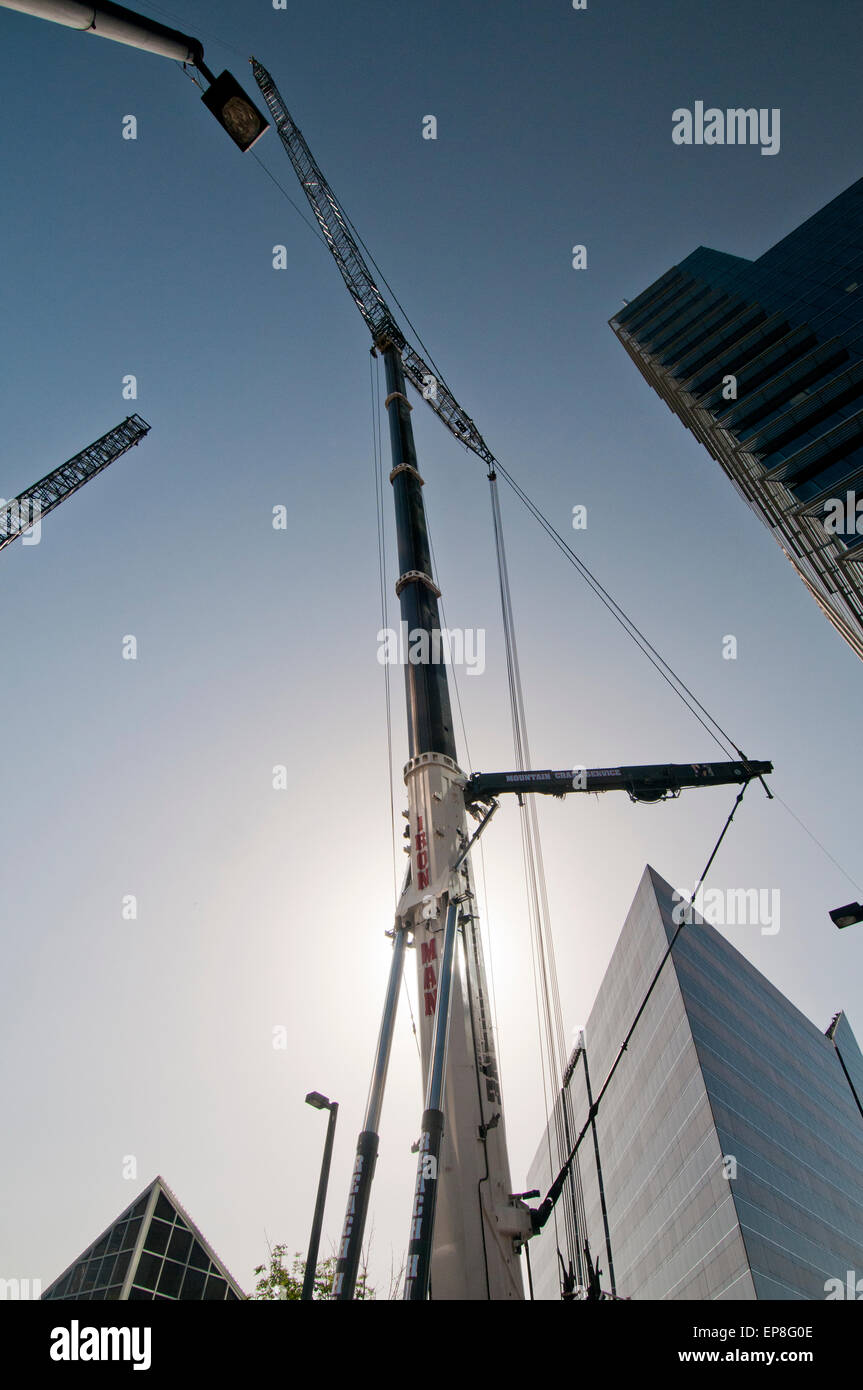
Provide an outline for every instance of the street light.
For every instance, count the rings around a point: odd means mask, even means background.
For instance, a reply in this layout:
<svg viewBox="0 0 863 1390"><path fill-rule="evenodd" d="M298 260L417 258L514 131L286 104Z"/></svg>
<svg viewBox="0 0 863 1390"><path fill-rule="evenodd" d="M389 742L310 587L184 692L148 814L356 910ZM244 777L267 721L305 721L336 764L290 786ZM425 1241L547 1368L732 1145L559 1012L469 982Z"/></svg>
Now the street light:
<svg viewBox="0 0 863 1390"><path fill-rule="evenodd" d="M230 72L226 70L216 80L198 63L199 68L213 83L202 95L203 102L243 152L247 151L269 127L267 122Z"/></svg>
<svg viewBox="0 0 863 1390"><path fill-rule="evenodd" d="M840 929L860 923L863 919L863 906L859 903L852 903L833 910L829 914L835 925Z"/></svg>
<svg viewBox="0 0 863 1390"><path fill-rule="evenodd" d="M0 0L0 6L143 50L196 67L211 85L201 99L241 150L245 153L270 126L267 121L230 73L226 71L216 78L204 62L203 46L200 41L108 0L93 5L74 0Z"/></svg>
<svg viewBox="0 0 863 1390"><path fill-rule="evenodd" d="M335 1127L338 1110L338 1104L329 1100L319 1092L313 1091L306 1095L306 1103L319 1110L327 1109L329 1113L328 1125L318 1189L301 1296L301 1301L310 1301L313 1297L314 1283L333 1145Z"/></svg>

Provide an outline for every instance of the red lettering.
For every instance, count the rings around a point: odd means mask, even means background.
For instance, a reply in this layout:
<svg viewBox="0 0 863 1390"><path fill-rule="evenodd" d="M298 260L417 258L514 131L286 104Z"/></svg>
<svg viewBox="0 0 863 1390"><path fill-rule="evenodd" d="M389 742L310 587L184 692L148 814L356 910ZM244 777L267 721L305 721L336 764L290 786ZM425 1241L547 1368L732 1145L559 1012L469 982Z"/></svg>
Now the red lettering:
<svg viewBox="0 0 863 1390"><path fill-rule="evenodd" d="M420 870L418 874L418 888L420 889L429 887L429 875L427 871Z"/></svg>
<svg viewBox="0 0 863 1390"><path fill-rule="evenodd" d="M436 939L433 938L428 941L421 944L421 958L423 964L428 964L431 960L436 959Z"/></svg>
<svg viewBox="0 0 863 1390"><path fill-rule="evenodd" d="M433 989L437 984L436 974L434 966L429 964L424 967L423 990Z"/></svg>
<svg viewBox="0 0 863 1390"><path fill-rule="evenodd" d="M434 1016L436 1005L436 989L430 991L426 991L424 995L425 1009L425 1017Z"/></svg>

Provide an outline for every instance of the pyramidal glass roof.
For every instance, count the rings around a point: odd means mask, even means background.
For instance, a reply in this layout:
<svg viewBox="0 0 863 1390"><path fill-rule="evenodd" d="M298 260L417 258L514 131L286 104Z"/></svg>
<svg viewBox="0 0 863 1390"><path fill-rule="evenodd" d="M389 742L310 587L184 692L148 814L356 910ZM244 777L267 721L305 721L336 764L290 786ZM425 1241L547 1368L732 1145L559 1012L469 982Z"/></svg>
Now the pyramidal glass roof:
<svg viewBox="0 0 863 1390"><path fill-rule="evenodd" d="M116 1220L41 1294L44 1300L216 1300L221 1301L243 1299L245 1295L162 1178L158 1175Z"/></svg>

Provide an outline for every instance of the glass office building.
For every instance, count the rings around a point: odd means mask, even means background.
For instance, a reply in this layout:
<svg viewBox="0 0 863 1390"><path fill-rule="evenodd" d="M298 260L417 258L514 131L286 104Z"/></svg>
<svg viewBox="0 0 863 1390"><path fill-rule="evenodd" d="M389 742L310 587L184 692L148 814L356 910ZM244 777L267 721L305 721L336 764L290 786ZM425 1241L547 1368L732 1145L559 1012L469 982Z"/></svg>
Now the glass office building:
<svg viewBox="0 0 863 1390"><path fill-rule="evenodd" d="M845 1014L838 1014L825 1034L798 1011L725 937L695 914L692 925L684 925L578 1153L578 1177L584 1205L578 1244L588 1240L604 1292L639 1300L824 1300L826 1283L863 1268L863 1058ZM571 1066L567 1087L578 1135L677 927L672 915L678 900L669 884L647 866ZM558 1247L567 1261L562 1223L552 1221L529 1243L535 1297L560 1297ZM530 1171L527 1186L546 1192L552 1179L553 1125L549 1125Z"/></svg>
<svg viewBox="0 0 863 1390"><path fill-rule="evenodd" d="M720 465L769 528L828 617L857 654L863 658L863 178L754 261L701 247L668 271L609 321L613 330L647 380Z"/></svg>
<svg viewBox="0 0 863 1390"><path fill-rule="evenodd" d="M139 1197L43 1292L42 1299L70 1301L93 1300L237 1300L246 1297L165 1183L158 1175Z"/></svg>

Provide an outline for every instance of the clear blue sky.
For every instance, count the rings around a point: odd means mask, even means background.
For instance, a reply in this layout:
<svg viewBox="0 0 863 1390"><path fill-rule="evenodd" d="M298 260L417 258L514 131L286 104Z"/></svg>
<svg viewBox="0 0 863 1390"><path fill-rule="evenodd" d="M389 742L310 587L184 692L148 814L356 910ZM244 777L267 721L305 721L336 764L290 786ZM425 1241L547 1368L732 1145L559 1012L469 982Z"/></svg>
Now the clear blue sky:
<svg viewBox="0 0 863 1390"><path fill-rule="evenodd" d="M371 443L368 335L329 257L254 160L233 148L177 65L0 9L0 64L4 93L2 496L12 496L136 409L153 425L148 440L45 521L40 545L0 555L3 762L2 1181L9 1200L0 1229L0 1277L54 1277L159 1170L246 1289L269 1241L305 1248L325 1127L302 1097L315 1087L341 1102L324 1247L338 1238L386 977L393 894ZM202 38L209 65L250 85L249 53L267 65L332 184L486 440L563 533L576 503L588 506L588 530L572 534L586 561L749 755L775 760L774 788L857 882L847 880L780 804L751 789L714 870L713 885L780 889L781 931L729 928L732 941L822 1028L841 1006L863 1034L863 930L836 932L827 910L860 895L858 756L861 668L718 468L644 383L606 326L611 313L700 243L755 257L858 177L860 16L844 2L670 3L483 0L407 6L181 0L139 8ZM535 765L705 760L720 754L509 494L502 497ZM576 797L540 808L566 1029L584 1022L646 861L683 889L694 885L734 798L717 790L656 807ZM486 628L486 673L460 681L472 768L495 771L513 762L485 470L419 407L413 416L448 624ZM485 839L486 897L513 1181L522 1184L544 1120L515 805L506 806ZM374 1199L372 1276L381 1288L405 1248L421 1101L418 1060L403 1000ZM781 152L673 145L671 111L695 102L781 108ZM256 150L294 198L301 194L272 131ZM406 758L401 681L394 680L396 769ZM288 764L290 789L272 791L271 768ZM573 244L588 246L588 270L571 269ZM138 662L121 660L124 635L138 637ZM123 895L138 896L138 920L121 919ZM138 376L137 402L120 397L125 374ZM424 115L437 115L438 140L421 139ZM137 116L138 140L120 138L125 114ZM288 270L271 268L276 243L288 246ZM721 659L727 633L738 636L738 660ZM286 532L269 523L275 504L289 510ZM290 1047L273 1051L272 1028L285 1025ZM390 603L395 565L387 491ZM123 1180L123 1156L137 1157L138 1178Z"/></svg>

